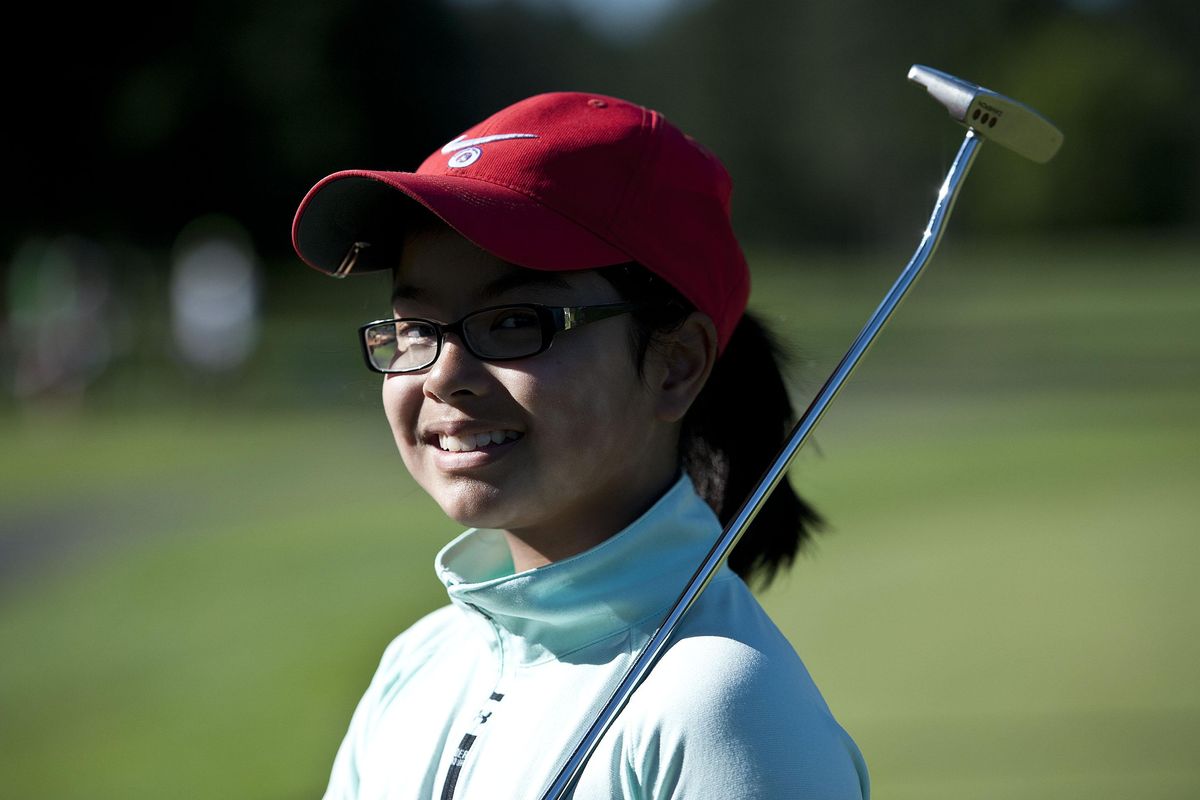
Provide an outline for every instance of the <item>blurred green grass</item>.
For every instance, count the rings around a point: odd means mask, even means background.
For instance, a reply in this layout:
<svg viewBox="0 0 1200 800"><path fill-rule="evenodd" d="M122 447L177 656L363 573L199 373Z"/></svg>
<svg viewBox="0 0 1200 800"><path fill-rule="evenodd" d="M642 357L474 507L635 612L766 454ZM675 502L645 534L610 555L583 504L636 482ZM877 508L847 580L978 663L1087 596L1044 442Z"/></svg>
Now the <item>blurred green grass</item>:
<svg viewBox="0 0 1200 800"><path fill-rule="evenodd" d="M764 602L804 657L833 709L867 755L876 797L1182 798L1200 795L1200 686L1200 590L1197 583L1200 456L1200 245L1166 238L1111 237L1086 241L948 243L828 415L794 469L793 480L833 524L795 569L764 594ZM389 638L445 598L430 569L433 552L457 531L405 476L367 379L322 378L310 370L294 380L329 401L325 408L165 404L151 412L110 409L74 417L11 417L0 422L7 457L0 462L0 545L10 563L0 565L0 769L11 797L187 796L318 797L351 712ZM883 294L908 254L758 254L753 305L797 347L797 398L810 396ZM317 306L298 305L272 323L267 343L293 341L298 319L318 337ZM292 344L267 356L285 381L301 355ZM753 398L747 398L747 435L753 435Z"/></svg>

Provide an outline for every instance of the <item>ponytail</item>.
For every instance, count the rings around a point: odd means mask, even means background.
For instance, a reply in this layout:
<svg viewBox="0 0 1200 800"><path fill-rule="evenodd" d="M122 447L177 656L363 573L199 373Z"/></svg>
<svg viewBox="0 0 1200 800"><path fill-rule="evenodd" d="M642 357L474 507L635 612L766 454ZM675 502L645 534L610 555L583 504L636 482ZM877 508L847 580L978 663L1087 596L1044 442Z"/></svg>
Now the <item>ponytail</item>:
<svg viewBox="0 0 1200 800"><path fill-rule="evenodd" d="M780 366L786 362L775 338L760 321L747 312L739 322L706 383L684 419L679 444L680 461L699 493L724 525L733 518L782 447L796 419ZM730 568L747 582L757 581L762 588L770 584L780 569L790 567L800 549L824 523L819 514L796 493L785 477L776 487L728 558ZM598 270L626 300L643 304L633 315L633 351L639 375L656 336L677 328L694 308L672 288L640 265L627 264Z"/></svg>
<svg viewBox="0 0 1200 800"><path fill-rule="evenodd" d="M725 525L733 518L783 446L794 422L794 414L780 367L783 357L776 341L763 324L750 314L743 315L705 386L685 418L680 447L683 463L699 492ZM770 584L780 569L790 567L800 549L824 523L816 511L795 492L786 477L777 485L729 557L730 568L748 582L755 579L764 587Z"/></svg>

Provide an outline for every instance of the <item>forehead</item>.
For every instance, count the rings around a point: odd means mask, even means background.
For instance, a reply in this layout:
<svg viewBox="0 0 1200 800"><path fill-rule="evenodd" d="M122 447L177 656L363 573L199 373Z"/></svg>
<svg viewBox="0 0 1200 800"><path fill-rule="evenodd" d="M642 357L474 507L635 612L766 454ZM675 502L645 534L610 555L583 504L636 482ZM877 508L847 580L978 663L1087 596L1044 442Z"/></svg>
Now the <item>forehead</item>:
<svg viewBox="0 0 1200 800"><path fill-rule="evenodd" d="M393 271L392 303L410 300L432 305L470 305L486 302L522 301L531 302L573 302L581 295L594 293L601 287L612 288L594 271L559 272L527 269L507 262L479 248L448 227L418 232L406 237L400 265Z"/></svg>

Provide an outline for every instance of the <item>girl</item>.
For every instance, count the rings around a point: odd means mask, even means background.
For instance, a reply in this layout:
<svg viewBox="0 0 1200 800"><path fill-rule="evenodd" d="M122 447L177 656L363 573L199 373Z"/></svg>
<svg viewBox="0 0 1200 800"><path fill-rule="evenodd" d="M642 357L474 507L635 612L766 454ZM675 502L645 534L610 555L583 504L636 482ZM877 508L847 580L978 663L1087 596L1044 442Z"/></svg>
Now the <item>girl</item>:
<svg viewBox="0 0 1200 800"><path fill-rule="evenodd" d="M392 316L360 329L366 365L383 374L383 406L404 465L449 517L470 528L438 553L435 567L451 601L393 640L359 706L335 761L326 798L536 799L784 440L792 413L769 338L745 312L749 275L729 220L730 180L718 159L655 112L613 97L556 92L522 100L473 127L430 156L416 172L345 171L322 180L304 198L293 225L293 243L307 264L337 276L382 268L393 272ZM857 747L833 718L797 655L755 600L745 582L788 565L818 518L784 482L679 627L672 644L601 742L573 791L576 798L860 798L868 795L867 772Z"/></svg>

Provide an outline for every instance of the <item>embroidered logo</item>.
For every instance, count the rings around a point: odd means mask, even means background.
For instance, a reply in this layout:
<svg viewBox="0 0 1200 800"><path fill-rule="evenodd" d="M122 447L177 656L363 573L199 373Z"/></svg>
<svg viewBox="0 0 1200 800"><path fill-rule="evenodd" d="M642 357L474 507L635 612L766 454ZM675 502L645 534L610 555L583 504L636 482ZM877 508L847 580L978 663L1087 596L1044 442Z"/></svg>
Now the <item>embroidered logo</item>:
<svg viewBox="0 0 1200 800"><path fill-rule="evenodd" d="M441 150L442 154L454 154L448 161L448 166L452 168L463 168L476 162L482 154L481 145L491 142L512 139L539 138L533 134L517 133L513 134L498 134L468 139L464 136L460 136L443 146Z"/></svg>

